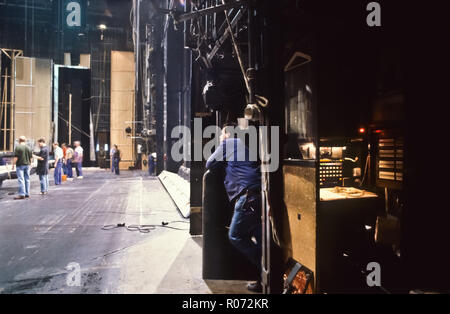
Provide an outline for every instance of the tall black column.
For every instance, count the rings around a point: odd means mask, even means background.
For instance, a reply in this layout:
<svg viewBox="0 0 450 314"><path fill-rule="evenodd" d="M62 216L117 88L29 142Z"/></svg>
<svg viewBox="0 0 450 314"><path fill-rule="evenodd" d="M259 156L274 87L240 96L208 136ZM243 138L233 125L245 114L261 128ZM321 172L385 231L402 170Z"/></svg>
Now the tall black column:
<svg viewBox="0 0 450 314"><path fill-rule="evenodd" d="M152 79L155 89L153 102L154 104L156 123L156 151L157 155L156 174L159 175L164 169L164 50L162 45L164 29L164 23L165 19L162 15L154 18L152 25L154 38L153 45L154 50L150 61L152 64L152 68L154 71Z"/></svg>
<svg viewBox="0 0 450 314"><path fill-rule="evenodd" d="M165 50L165 69L166 73L165 80L166 85L165 96L165 109L166 113L165 120L166 125L165 130L166 137L165 146L165 153L167 157L166 166L166 170L177 173L181 163L179 162L175 162L171 155L172 145L180 139L176 138L172 139L171 136L172 130L176 127L183 124L183 91L184 53L184 36L181 24L179 29L174 29L173 20L170 20L166 31Z"/></svg>

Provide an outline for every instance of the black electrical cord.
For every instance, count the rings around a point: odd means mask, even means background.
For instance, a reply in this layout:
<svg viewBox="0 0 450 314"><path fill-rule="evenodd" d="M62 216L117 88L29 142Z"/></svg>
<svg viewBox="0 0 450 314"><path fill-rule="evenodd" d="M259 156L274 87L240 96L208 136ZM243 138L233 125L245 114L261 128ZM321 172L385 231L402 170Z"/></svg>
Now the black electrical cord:
<svg viewBox="0 0 450 314"><path fill-rule="evenodd" d="M181 231L186 231L190 229L186 229L168 226L171 224L180 223L190 223L186 221L178 221L166 222L162 221L161 225L128 225L128 226L124 223L106 225L101 228L103 230L108 231L120 228L126 228L128 231L144 233L149 233L157 228L164 228Z"/></svg>

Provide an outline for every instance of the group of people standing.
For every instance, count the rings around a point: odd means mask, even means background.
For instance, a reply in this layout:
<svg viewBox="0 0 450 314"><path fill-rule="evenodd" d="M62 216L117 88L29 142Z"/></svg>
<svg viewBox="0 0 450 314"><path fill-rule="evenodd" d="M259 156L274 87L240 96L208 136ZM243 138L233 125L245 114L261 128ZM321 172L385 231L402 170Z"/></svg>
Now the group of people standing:
<svg viewBox="0 0 450 314"><path fill-rule="evenodd" d="M37 161L36 175L39 175L41 195L48 195L49 185L49 181L48 177L49 171L49 156L50 152L45 140L42 138L38 140L39 152L34 154L28 146L26 137L22 136L19 139L19 144L15 149L15 155L12 169L16 167L16 171L19 185L19 195L14 199L22 200L30 197L30 183L31 165L35 157ZM74 143L75 150L65 144L60 147L58 142L53 144L55 163L55 171L54 173L55 185L60 185L62 181L63 170L69 180L73 180L73 165L76 169L77 179L83 179L82 173L83 149L79 141Z"/></svg>
<svg viewBox="0 0 450 314"><path fill-rule="evenodd" d="M83 179L82 166L83 160L83 156L84 152L80 142L76 141L74 144L74 149L70 146L64 143L63 143L60 148L59 143L55 142L53 145L55 160L55 170L54 175L55 185L59 185L62 184L62 174L66 175L68 181L73 181L73 167L75 167L77 179Z"/></svg>
<svg viewBox="0 0 450 314"><path fill-rule="evenodd" d="M114 144L110 152L111 164L111 172L117 174L115 175L120 175L120 163L122 158L122 154L117 144ZM155 172L156 166L156 155L154 154L149 154L148 159L148 171L150 176L153 176Z"/></svg>

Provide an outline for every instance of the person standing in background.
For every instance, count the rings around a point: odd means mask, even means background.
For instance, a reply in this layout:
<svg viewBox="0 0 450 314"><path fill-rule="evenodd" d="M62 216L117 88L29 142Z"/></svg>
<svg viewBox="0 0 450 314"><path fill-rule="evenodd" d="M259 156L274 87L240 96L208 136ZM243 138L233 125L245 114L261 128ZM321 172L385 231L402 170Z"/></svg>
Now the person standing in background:
<svg viewBox="0 0 450 314"><path fill-rule="evenodd" d="M62 168L64 156L63 151L59 146L59 143L55 142L53 145L54 150L55 164L54 179L55 185L61 185L62 183Z"/></svg>
<svg viewBox="0 0 450 314"><path fill-rule="evenodd" d="M73 181L73 167L72 162L74 154L74 153L73 149L69 146L67 146L67 149L65 155L65 162L67 170L68 181Z"/></svg>
<svg viewBox="0 0 450 314"><path fill-rule="evenodd" d="M73 143L75 148L74 153L74 162L76 170L77 178L78 179L83 179L82 167L83 159L83 155L84 151L79 140Z"/></svg>
<svg viewBox="0 0 450 314"><path fill-rule="evenodd" d="M68 174L68 170L65 162L66 157L67 145L68 144L65 143L61 144L61 148L63 151L63 162L62 166L63 174L66 175Z"/></svg>
<svg viewBox="0 0 450 314"><path fill-rule="evenodd" d="M121 159L121 152L118 147L118 145L114 145L114 148L115 152L113 156L113 164L114 170L116 175L120 175L120 170L119 166Z"/></svg>
<svg viewBox="0 0 450 314"><path fill-rule="evenodd" d="M38 143L40 148L40 152L36 155L36 160L37 158L38 162L36 173L39 176L41 192L41 195L45 195L48 194L49 184L48 174L49 170L49 166L48 162L49 158L49 151L44 139L43 138L38 140Z"/></svg>
<svg viewBox="0 0 450 314"><path fill-rule="evenodd" d="M149 159L148 163L149 165L148 167L149 171L149 175L152 176L154 175L155 169L155 159L154 154L150 154L148 159Z"/></svg>
<svg viewBox="0 0 450 314"><path fill-rule="evenodd" d="M114 158L115 148L115 144L111 149L110 154L111 167L111 171L113 174L115 170L114 167Z"/></svg>
<svg viewBox="0 0 450 314"><path fill-rule="evenodd" d="M22 200L30 197L30 167L33 160L33 156L32 151L26 144L27 140L25 136L21 136L19 139L19 144L15 149L15 154L14 161L12 167L13 171L15 166L19 185L19 196L13 199L18 200Z"/></svg>

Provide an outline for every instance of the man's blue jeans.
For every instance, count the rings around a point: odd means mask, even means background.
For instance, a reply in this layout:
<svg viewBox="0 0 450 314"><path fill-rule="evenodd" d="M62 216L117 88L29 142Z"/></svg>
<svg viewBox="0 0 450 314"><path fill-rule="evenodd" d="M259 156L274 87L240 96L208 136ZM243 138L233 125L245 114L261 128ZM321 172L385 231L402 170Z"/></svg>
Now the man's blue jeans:
<svg viewBox="0 0 450 314"><path fill-rule="evenodd" d="M40 184L41 192L43 193L47 193L49 188L49 182L48 175L39 175Z"/></svg>
<svg viewBox="0 0 450 314"><path fill-rule="evenodd" d="M30 166L18 166L16 170L19 186L19 196L30 196Z"/></svg>
<svg viewBox="0 0 450 314"><path fill-rule="evenodd" d="M62 183L62 162L60 159L56 165L55 164L54 179L55 185L61 185Z"/></svg>
<svg viewBox="0 0 450 314"><path fill-rule="evenodd" d="M72 164L71 160L67 160L66 165L67 170L67 174L68 178L73 178L73 171Z"/></svg>
<svg viewBox="0 0 450 314"><path fill-rule="evenodd" d="M247 195L243 195L236 201L234 214L232 220L229 232L229 238L233 246L237 248L242 253L261 271L262 245L262 232L261 209L261 197L254 198L247 201ZM253 237L256 241L256 244L253 240Z"/></svg>
<svg viewBox="0 0 450 314"><path fill-rule="evenodd" d="M116 175L120 175L120 170L119 166L120 160L119 158L114 158L113 161L113 168Z"/></svg>
<svg viewBox="0 0 450 314"><path fill-rule="evenodd" d="M83 176L82 169L82 163L75 163L75 165L77 177L81 177Z"/></svg>

